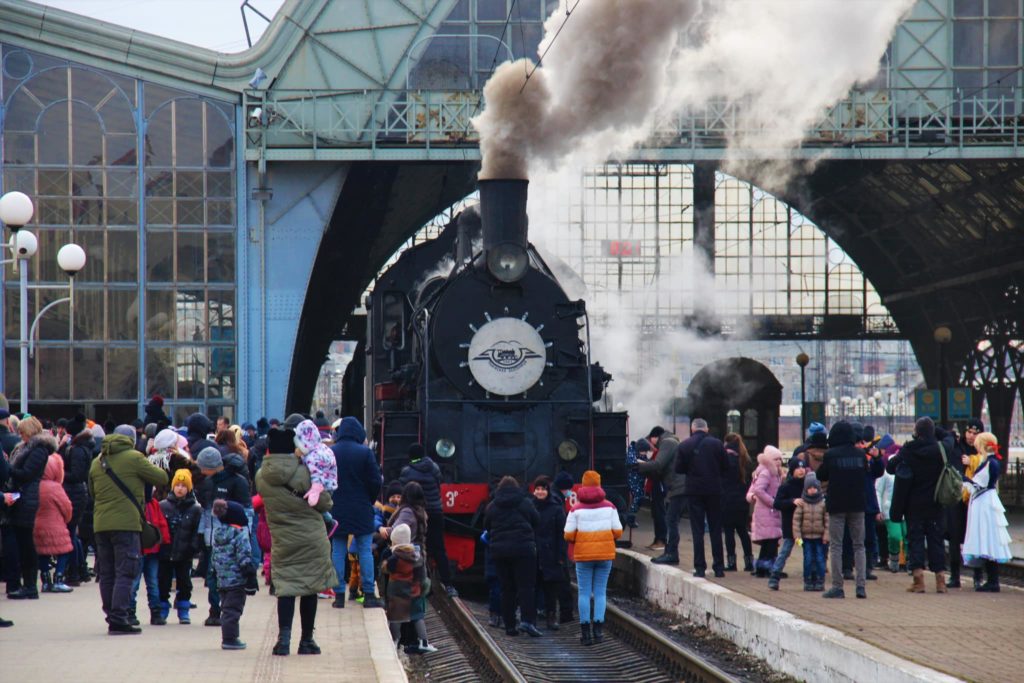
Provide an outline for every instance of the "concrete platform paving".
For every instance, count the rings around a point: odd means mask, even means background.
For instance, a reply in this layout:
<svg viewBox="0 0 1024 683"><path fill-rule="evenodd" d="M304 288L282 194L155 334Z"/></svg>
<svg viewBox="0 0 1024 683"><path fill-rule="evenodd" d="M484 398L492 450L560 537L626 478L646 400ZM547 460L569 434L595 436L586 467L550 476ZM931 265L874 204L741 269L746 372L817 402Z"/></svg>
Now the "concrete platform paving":
<svg viewBox="0 0 1024 683"><path fill-rule="evenodd" d="M969 579L962 590L951 590L945 595L935 594L933 574L926 573L927 594L910 594L904 590L910 583L909 575L877 570L879 580L867 582L868 600L855 600L853 582L846 582L847 597L843 600L823 600L820 593L805 593L802 589L802 551L797 548L785 567L789 578L783 580L780 591L769 591L766 579L758 579L743 571L727 572L725 578L707 580L814 623L825 625L898 656L956 677L981 683L1001 683L1024 679L1020 663L1024 661L1024 590L1004 587L1000 594L974 593ZM649 517L643 509L637 519L641 526L632 533L633 550L650 558L661 553L645 549L653 539ZM692 569L692 545L688 519L681 520L680 565L675 569L689 576ZM710 544L706 542L707 561L711 562Z"/></svg>
<svg viewBox="0 0 1024 683"><path fill-rule="evenodd" d="M143 630L142 635L107 636L96 583L87 583L68 594L43 594L36 601L12 601L0 596L0 616L15 621L13 628L0 629L0 681L134 681L215 682L358 683L381 681L401 683L408 679L390 639L384 611L351 604L344 609L332 609L328 600L319 600L315 637L323 652L318 656L296 656L299 617L296 613L291 656L277 658L270 653L277 636L275 601L262 585L260 593L248 599L241 622L241 639L249 645L245 651L220 650L220 629L201 625L207 614L205 589L199 588L193 601L201 606L193 612L194 624L180 626L172 612L167 626L148 626L148 615L139 614Z"/></svg>

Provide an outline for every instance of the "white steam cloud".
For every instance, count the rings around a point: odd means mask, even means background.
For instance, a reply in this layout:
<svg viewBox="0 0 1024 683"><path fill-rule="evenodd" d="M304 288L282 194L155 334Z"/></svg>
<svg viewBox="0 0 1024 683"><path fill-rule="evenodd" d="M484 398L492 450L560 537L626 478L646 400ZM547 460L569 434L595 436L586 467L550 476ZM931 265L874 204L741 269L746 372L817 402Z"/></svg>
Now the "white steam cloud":
<svg viewBox="0 0 1024 683"><path fill-rule="evenodd" d="M858 82L874 78L881 57L899 20L910 10L916 0L574 0L562 0L545 25L546 35L540 46L545 62L525 81L534 64L525 59L500 65L484 88L486 109L473 121L481 136L483 163L481 178L526 177L536 168L556 169L568 161L589 164L619 154L649 137L658 121L683 110L698 112L711 103L737 108L726 115L737 124L728 136L729 162L738 163L778 158L801 142L807 129Z"/></svg>
<svg viewBox="0 0 1024 683"><path fill-rule="evenodd" d="M798 171L792 160L808 129L856 84L876 77L880 59L898 23L916 0L563 0L545 24L546 35L539 48L544 64L535 70L530 59L501 64L484 88L486 109L472 121L480 134L483 162L480 178L531 178L531 239L552 247L566 224L558 222L568 190L578 187L581 167L613 158L652 138L660 123L687 111L695 116L725 112L727 149L723 169L770 189L783 188ZM666 290L693 293L705 309L729 308L727 299L741 293L720 291L701 258L673 257L660 263L661 281L623 295L606 296L607 311L587 306L603 323L592 328L593 355L617 377L611 388L615 404L622 402L642 431L664 418L673 393L668 378L680 376L680 367L735 355L736 345L682 329L654 331L655 339L640 339L640 318ZM686 386L676 386L675 396L684 396Z"/></svg>

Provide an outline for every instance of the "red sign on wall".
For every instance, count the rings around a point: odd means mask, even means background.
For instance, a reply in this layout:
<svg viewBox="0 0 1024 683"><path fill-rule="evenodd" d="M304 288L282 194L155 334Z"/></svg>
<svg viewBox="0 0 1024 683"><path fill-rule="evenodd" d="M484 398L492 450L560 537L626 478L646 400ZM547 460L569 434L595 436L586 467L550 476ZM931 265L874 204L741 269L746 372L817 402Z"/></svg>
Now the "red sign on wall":
<svg viewBox="0 0 1024 683"><path fill-rule="evenodd" d="M635 257L640 256L640 241L603 240L604 251L606 256L621 258L624 257Z"/></svg>

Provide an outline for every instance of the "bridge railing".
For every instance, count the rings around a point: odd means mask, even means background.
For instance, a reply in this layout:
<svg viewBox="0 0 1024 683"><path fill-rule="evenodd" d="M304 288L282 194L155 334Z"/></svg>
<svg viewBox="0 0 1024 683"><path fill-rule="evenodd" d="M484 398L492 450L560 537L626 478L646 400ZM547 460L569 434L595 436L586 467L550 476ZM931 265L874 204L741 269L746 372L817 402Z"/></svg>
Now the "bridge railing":
<svg viewBox="0 0 1024 683"><path fill-rule="evenodd" d="M320 149L343 148L418 148L476 146L479 138L470 120L484 108L480 90L441 91L425 90L276 90L269 92L244 92L247 144L250 150L282 148ZM1019 89L1003 89L997 96L966 93L958 89L931 88L925 91L916 89L855 92L826 111L807 129L803 146L820 148L861 146L912 147L963 147L983 145L1021 145L1023 100ZM771 133L770 128L748 116L749 104L735 101L717 101L661 118L646 146L656 148L718 148L726 146L730 138Z"/></svg>

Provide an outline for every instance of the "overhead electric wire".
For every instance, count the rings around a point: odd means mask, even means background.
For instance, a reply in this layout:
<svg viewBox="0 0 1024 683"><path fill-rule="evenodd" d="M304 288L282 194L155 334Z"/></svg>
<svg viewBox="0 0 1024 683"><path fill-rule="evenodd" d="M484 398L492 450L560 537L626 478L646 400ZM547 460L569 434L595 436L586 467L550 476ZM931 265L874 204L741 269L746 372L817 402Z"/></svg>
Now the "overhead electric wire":
<svg viewBox="0 0 1024 683"><path fill-rule="evenodd" d="M566 17L545 49L539 56L538 60L533 69L526 74L525 79L520 91L521 94L531 78L536 71L541 66L546 55L556 41L562 31L567 24L573 13L579 5L582 0L578 0L571 9L566 4Z"/></svg>

